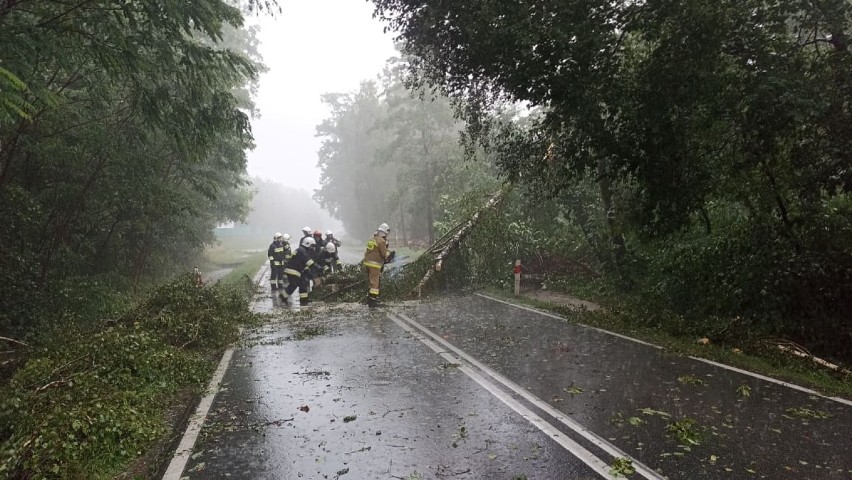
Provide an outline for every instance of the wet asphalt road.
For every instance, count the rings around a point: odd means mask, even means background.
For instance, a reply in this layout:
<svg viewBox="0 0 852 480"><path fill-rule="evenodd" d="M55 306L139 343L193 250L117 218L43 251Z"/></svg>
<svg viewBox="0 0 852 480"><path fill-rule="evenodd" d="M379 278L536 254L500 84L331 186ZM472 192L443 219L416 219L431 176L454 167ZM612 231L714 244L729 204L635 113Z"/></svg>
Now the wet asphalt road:
<svg viewBox="0 0 852 480"><path fill-rule="evenodd" d="M852 479L852 407L687 358L668 355L657 349L479 296L455 297L395 306L379 313L358 305L286 310L268 293L258 298L254 308L270 313L270 324L245 334L235 353L183 476L190 479L337 479L562 479L607 478L615 457L630 456L641 471L628 478L692 478Z"/></svg>

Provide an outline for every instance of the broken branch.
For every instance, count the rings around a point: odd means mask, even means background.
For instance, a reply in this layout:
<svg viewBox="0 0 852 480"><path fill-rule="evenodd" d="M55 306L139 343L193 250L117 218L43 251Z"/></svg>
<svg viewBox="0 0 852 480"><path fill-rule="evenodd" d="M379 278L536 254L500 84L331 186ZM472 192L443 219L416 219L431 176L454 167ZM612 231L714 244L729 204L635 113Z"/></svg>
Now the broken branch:
<svg viewBox="0 0 852 480"><path fill-rule="evenodd" d="M25 347L29 347L31 346L22 341L7 337L0 336L0 340L7 341L5 342L14 343Z"/></svg>
<svg viewBox="0 0 852 480"><path fill-rule="evenodd" d="M785 345L777 345L778 349L786 353L789 353L798 357L808 359L819 365L823 366L837 372L843 373L845 375L852 375L852 371L846 369L815 356L799 348L790 347Z"/></svg>
<svg viewBox="0 0 852 480"><path fill-rule="evenodd" d="M422 289L431 278L434 272L442 270L443 262L454 249L457 248L461 241L479 222L485 211L492 209L498 205L511 187L511 184L506 184L495 193L482 208L477 211L451 238L434 258L435 263L433 268L429 269L415 288L412 293L416 292L418 299L422 293ZM433 246L430 251L435 247Z"/></svg>

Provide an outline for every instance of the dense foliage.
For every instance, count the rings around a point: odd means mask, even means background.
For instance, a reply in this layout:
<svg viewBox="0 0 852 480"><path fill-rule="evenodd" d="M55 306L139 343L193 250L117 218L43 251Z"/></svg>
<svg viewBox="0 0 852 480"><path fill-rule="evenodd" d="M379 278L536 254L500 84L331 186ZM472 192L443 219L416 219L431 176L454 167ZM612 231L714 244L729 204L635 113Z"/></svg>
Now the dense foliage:
<svg viewBox="0 0 852 480"><path fill-rule="evenodd" d="M830 355L843 356L852 350L852 135L852 58L849 41L852 30L852 8L846 0L764 2L760 1L516 2L413 0L374 0L377 16L389 23L409 61L406 82L417 89L432 84L452 98L467 127L466 140L483 144L504 175L526 190L532 214L511 221L529 224L542 253L576 259L618 287L660 301L694 323L716 318L715 323L794 339ZM529 117L501 114L509 104L530 106Z"/></svg>
<svg viewBox="0 0 852 480"><path fill-rule="evenodd" d="M61 298L49 298L66 289L91 284L122 286L174 272L176 267L190 265L205 243L212 241L212 227L221 221L244 218L249 196L245 179L245 150L253 145L248 120L251 85L260 69L253 29L242 29L242 11L224 0L112 2L103 0L71 2L40 1L0 3L0 155L0 217L5 221L0 237L0 333L18 336L33 331L63 306ZM268 2L251 2L262 8Z"/></svg>
<svg viewBox="0 0 852 480"><path fill-rule="evenodd" d="M0 476L7 478L114 478L129 461L138 457L170 430L165 414L177 391L190 387L196 392L206 381L214 364L212 355L236 339L240 326L253 321L247 303L254 286L251 282L226 287L220 284L200 289L189 275L161 287L120 317L72 327L67 324L45 333L38 349L31 352L29 362L15 374L0 396Z"/></svg>

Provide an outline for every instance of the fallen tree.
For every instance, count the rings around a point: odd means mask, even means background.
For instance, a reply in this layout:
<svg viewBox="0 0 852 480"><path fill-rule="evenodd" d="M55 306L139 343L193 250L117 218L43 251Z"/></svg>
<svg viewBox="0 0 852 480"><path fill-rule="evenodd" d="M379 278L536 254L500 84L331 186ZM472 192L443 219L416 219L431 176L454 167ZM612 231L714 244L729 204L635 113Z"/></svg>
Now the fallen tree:
<svg viewBox="0 0 852 480"><path fill-rule="evenodd" d="M455 234L452 229L440 239L431 247L427 253L434 255L434 267L427 270L425 274L411 293L416 295L419 299L422 295L422 290L436 272L440 272L443 266L444 261L460 244L464 237L468 235L479 222L484 214L496 208L511 189L513 185L507 183L491 196L484 206L475 212L468 221L460 224L455 228Z"/></svg>

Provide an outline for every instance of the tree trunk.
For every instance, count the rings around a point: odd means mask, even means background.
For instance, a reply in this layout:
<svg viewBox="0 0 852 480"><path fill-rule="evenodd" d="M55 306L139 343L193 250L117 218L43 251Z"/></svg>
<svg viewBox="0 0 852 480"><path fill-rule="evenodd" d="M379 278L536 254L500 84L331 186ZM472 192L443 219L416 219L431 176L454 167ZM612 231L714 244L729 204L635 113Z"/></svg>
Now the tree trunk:
<svg viewBox="0 0 852 480"><path fill-rule="evenodd" d="M611 270L624 280L622 269L624 255L626 250L623 236L620 234L616 220L616 213L612 201L611 182L608 171L608 160L603 155L599 155L597 159L597 171L599 190L602 204L605 214L606 223L611 245L610 266Z"/></svg>
<svg viewBox="0 0 852 480"><path fill-rule="evenodd" d="M699 210L699 214L703 221L705 229L705 234L709 236L712 232L712 226L710 218L708 213L703 206Z"/></svg>
<svg viewBox="0 0 852 480"><path fill-rule="evenodd" d="M443 262L455 248L457 248L461 241L478 223L485 212L494 208L501 202L505 195L510 190L511 185L507 184L502 187L490 198L486 204L473 215L452 237L438 254L434 258L434 267L429 269L413 291L420 298L422 289L431 278L435 272L441 270ZM432 253L435 249L434 244L430 251Z"/></svg>
<svg viewBox="0 0 852 480"><path fill-rule="evenodd" d="M400 228L399 230L402 234L402 245L408 246L408 240L407 233L405 227L405 213L404 204L400 202Z"/></svg>
<svg viewBox="0 0 852 480"><path fill-rule="evenodd" d="M767 161L761 161L761 165L771 190L773 199L775 201L779 216L784 227L784 235L792 244L794 249L797 253L801 251L801 247L795 236L794 228L792 222L789 217L789 211L779 189L775 176Z"/></svg>
<svg viewBox="0 0 852 480"><path fill-rule="evenodd" d="M424 129L421 129L421 137L424 156L426 163L425 181L426 191L426 209L427 233L429 244L431 245L435 242L434 227L434 214L433 210L434 198L434 181L433 164L428 147L428 143Z"/></svg>

